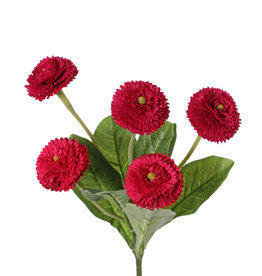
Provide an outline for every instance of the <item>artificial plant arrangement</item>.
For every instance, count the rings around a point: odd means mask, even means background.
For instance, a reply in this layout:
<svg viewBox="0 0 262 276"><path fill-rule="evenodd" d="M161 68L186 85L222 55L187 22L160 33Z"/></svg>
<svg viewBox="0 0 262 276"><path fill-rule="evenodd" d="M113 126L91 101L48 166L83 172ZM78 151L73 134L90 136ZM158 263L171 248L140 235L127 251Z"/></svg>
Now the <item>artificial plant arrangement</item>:
<svg viewBox="0 0 262 276"><path fill-rule="evenodd" d="M37 179L44 187L53 191L67 191L72 189L77 196L95 216L108 222L117 229L135 255L136 261L137 276L142 276L142 258L148 242L153 235L158 229L180 216L192 214L213 194L226 178L233 165L233 161L222 157L212 156L199 160L187 163L189 158L202 138L216 143L224 142L236 133L240 124L240 119L235 102L227 92L216 88L205 88L192 95L188 105L187 116L198 135L190 150L180 164L176 165L171 157L176 139L176 124L168 121L169 113L169 104L164 94L159 87L148 82L140 81L125 82L114 94L111 106L112 115L104 119L98 126L93 135L75 111L62 89L74 79L78 72L77 68L69 59L58 57L48 57L40 61L28 78L26 87L29 95L40 101L47 99L53 95L57 95L67 108L83 127L90 139L73 134L68 138L52 139L42 150L36 162Z"/></svg>

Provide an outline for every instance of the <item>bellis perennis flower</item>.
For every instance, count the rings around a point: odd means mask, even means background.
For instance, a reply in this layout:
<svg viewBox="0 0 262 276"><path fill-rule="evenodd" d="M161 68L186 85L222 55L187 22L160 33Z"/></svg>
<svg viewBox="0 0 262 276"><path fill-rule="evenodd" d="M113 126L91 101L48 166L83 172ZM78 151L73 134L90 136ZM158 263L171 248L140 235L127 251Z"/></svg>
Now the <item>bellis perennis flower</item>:
<svg viewBox="0 0 262 276"><path fill-rule="evenodd" d="M240 124L240 120L236 105L232 97L226 92L220 89L214 88L204 88L192 96L188 106L187 115L188 118L195 130L197 131L198 135L210 141L218 142L222 142L227 140L231 138L237 131Z"/></svg>
<svg viewBox="0 0 262 276"><path fill-rule="evenodd" d="M112 116L113 118L118 125L134 133L141 134L149 134L155 131L162 126L167 119L169 115L169 109L167 100L163 92L161 92L159 87L148 82L138 81L130 81L132 82L127 82L118 89L113 97L112 106L111 104Z"/></svg>
<svg viewBox="0 0 262 276"><path fill-rule="evenodd" d="M37 66L34 69L32 73L28 78L28 85L24 86L27 88L29 96L31 96L40 101L47 99L51 96L58 93L61 89L65 87L74 79L78 72L76 67L71 60L65 58L59 57L46 57L45 59L41 60Z"/></svg>
<svg viewBox="0 0 262 276"><path fill-rule="evenodd" d="M56 191L67 191L74 188L76 183L87 169L89 164L88 151L86 147L80 144L79 144L78 140L70 140L67 138L62 138L58 139L52 140L44 147L37 160L36 166L37 173L37 177L40 182L46 189L50 189Z"/></svg>
<svg viewBox="0 0 262 276"><path fill-rule="evenodd" d="M172 159L168 156L155 153L157 154L148 154L135 159L129 167L125 181L125 187L127 194L135 204L143 208L152 209L156 208L156 209L170 206L178 199L182 191L183 185L183 180L181 172Z"/></svg>

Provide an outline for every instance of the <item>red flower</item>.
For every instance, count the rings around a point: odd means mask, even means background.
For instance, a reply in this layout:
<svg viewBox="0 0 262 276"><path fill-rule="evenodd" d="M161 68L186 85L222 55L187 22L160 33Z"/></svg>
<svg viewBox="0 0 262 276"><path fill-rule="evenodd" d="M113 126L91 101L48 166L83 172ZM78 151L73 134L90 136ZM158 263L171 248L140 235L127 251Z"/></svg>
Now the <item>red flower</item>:
<svg viewBox="0 0 262 276"><path fill-rule="evenodd" d="M138 81L130 81L132 82L127 82L118 89L114 95L111 107L112 112L112 116L115 122L120 126L127 129L133 133L144 134L149 134L155 131L162 126L167 119L169 115L169 109L167 101L165 96L156 85L154 85L148 82Z"/></svg>
<svg viewBox="0 0 262 276"><path fill-rule="evenodd" d="M214 88L204 88L192 96L188 106L187 115L188 118L195 130L197 131L198 135L210 141L218 142L222 142L227 140L231 138L237 131L240 125L240 119L238 111L235 103L232 97L226 92L220 89Z"/></svg>
<svg viewBox="0 0 262 276"><path fill-rule="evenodd" d="M79 144L79 141L75 139L70 140L67 138L61 138L59 139L51 140L43 149L38 158L36 163L37 177L41 184L47 189L58 191L67 191L74 188L76 183L87 169L89 164L88 152L87 148L83 145Z"/></svg>
<svg viewBox="0 0 262 276"><path fill-rule="evenodd" d="M29 96L31 96L40 101L47 99L51 96L58 93L61 89L65 87L74 79L78 72L76 66L68 59L63 58L59 57L50 57L52 58L47 57L39 62L39 63L34 69L32 73L28 78L28 85L25 85L28 91Z"/></svg>
<svg viewBox="0 0 262 276"><path fill-rule="evenodd" d="M155 154L147 154L135 159L129 167L125 181L125 188L128 195L134 204L143 208L150 209L167 207L172 204L180 197L183 187L183 180L181 172L174 162L169 156L163 155L160 152Z"/></svg>

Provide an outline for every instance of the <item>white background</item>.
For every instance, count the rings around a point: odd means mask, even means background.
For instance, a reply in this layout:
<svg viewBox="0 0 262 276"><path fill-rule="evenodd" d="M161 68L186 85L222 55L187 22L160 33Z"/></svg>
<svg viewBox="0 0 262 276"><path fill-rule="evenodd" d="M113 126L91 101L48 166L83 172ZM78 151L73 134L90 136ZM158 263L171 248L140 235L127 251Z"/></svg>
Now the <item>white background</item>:
<svg viewBox="0 0 262 276"><path fill-rule="evenodd" d="M117 88L126 81L135 80L149 81L159 86L166 95L170 103L171 111L169 120L178 124L178 137L173 156L176 163L180 162L195 139L196 134L186 117L185 113L190 96L203 87L212 86L228 91L237 102L242 121L239 132L229 141L219 145L202 140L190 161L212 155L217 155L233 159L235 164L227 179L216 193L193 215L179 218L158 231L150 242L145 252L143 270L145 276L170 275L188 276L223 275L262 275L261 260L261 204L262 192L261 169L261 111L262 47L261 32L262 22L260 1L201 0L167 1L123 1L110 0L98 1L49 1L10 1L0 2L0 40L1 137L0 244L0 274L4 276L31 275L46 276L81 276L94 275L135 276L134 256L115 228L93 216L72 191L59 193L46 190L36 180L35 163L42 147L51 139L69 136L72 132L84 136L84 132L56 96L41 102L29 97L24 87L27 78L40 59L53 55L69 58L78 66L79 73L76 79L64 90L77 111L92 131L104 117L109 116L112 96Z"/></svg>

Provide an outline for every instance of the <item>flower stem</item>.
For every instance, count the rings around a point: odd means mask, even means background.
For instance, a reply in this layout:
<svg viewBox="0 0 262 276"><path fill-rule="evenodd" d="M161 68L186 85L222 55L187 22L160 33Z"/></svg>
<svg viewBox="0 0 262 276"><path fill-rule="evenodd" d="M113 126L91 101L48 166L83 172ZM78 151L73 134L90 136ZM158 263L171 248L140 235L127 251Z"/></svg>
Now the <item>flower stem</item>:
<svg viewBox="0 0 262 276"><path fill-rule="evenodd" d="M132 133L131 138L129 143L128 154L128 158L129 164L130 166L133 161L133 148L135 140L135 138L136 134L134 133Z"/></svg>
<svg viewBox="0 0 262 276"><path fill-rule="evenodd" d="M178 166L180 168L182 168L184 164L185 164L192 154L197 146L201 139L201 136L197 136L197 137L194 143L185 157L182 161Z"/></svg>
<svg viewBox="0 0 262 276"><path fill-rule="evenodd" d="M142 257L144 256L140 255L142 256L136 256L136 264L137 276L142 276Z"/></svg>
<svg viewBox="0 0 262 276"><path fill-rule="evenodd" d="M98 202L92 201L91 201L94 205L96 207L105 215L114 219L120 220L120 221L124 222L124 218L111 213L101 206Z"/></svg>
<svg viewBox="0 0 262 276"><path fill-rule="evenodd" d="M98 147L95 138L90 131L86 126L82 120L75 111L72 105L62 90L60 91L59 91L57 95L71 113L77 120L86 132L95 146Z"/></svg>

